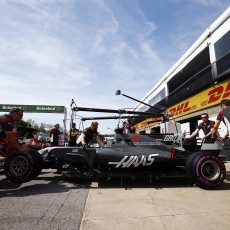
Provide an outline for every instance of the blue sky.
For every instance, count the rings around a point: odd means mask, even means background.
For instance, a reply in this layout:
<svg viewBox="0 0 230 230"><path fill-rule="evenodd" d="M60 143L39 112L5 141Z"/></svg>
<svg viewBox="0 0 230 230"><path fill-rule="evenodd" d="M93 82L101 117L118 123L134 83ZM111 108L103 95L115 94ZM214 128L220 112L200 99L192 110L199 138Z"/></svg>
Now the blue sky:
<svg viewBox="0 0 230 230"><path fill-rule="evenodd" d="M0 56L1 104L56 105L66 106L68 110L68 119L70 114L70 107L71 99L74 99L77 105L83 107L109 108L114 109L133 108L137 103L123 97L115 96L115 90L120 89L124 93L141 100L147 93L199 37L230 5L230 0L0 0ZM63 116L56 114L25 114L24 119L32 119L38 123L43 122L51 124L62 123ZM113 129L118 121L100 121L99 131L109 133L108 127ZM78 113L82 116L101 116L101 114L92 114ZM85 122L84 127L88 126L89 122Z"/></svg>

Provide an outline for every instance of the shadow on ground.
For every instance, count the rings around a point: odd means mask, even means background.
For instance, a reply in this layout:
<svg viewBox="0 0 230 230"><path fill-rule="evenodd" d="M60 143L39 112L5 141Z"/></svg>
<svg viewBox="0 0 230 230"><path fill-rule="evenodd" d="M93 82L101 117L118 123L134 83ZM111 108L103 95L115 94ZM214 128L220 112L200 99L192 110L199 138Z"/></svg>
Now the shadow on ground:
<svg viewBox="0 0 230 230"><path fill-rule="evenodd" d="M0 197L18 197L31 196L40 194L61 193L68 192L72 189L84 189L88 190L91 189L104 188L102 189L119 188L129 190L135 188L151 188L155 189L172 188L190 188L197 187L192 180L186 177L173 177L151 178L129 178L121 177L113 178L79 179L60 174L55 174L55 170L50 170L46 171L43 171L36 179L26 183L22 184L13 183L5 178L4 174L0 174ZM230 190L230 172L227 172L225 183L212 190Z"/></svg>

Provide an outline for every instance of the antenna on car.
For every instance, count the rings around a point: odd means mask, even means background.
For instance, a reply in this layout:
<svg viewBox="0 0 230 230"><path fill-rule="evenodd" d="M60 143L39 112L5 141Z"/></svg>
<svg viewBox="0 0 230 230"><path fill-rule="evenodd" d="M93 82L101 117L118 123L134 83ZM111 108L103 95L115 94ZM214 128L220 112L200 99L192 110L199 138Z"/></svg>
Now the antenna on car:
<svg viewBox="0 0 230 230"><path fill-rule="evenodd" d="M139 100L129 96L125 94L121 93L121 90L117 90L115 94L117 95L121 95L133 100L145 105L149 106L150 107L159 111L161 111L161 110L151 105Z"/></svg>

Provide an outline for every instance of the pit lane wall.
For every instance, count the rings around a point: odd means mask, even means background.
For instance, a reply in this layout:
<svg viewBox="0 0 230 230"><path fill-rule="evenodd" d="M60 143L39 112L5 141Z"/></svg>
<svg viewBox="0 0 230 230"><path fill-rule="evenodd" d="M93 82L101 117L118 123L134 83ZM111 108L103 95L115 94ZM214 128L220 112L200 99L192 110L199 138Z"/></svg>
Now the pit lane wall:
<svg viewBox="0 0 230 230"><path fill-rule="evenodd" d="M228 79L209 88L191 97L178 103L173 106L168 108L167 111L171 112L172 114L171 118L178 118L182 116L207 109L211 107L216 106L220 104L221 100L226 99L230 99L230 74ZM154 122L154 120L158 120L160 118L150 118L135 125L136 130L139 131L143 130L147 127L152 127L156 126L159 122ZM218 106L219 110L217 109L216 114L221 109Z"/></svg>

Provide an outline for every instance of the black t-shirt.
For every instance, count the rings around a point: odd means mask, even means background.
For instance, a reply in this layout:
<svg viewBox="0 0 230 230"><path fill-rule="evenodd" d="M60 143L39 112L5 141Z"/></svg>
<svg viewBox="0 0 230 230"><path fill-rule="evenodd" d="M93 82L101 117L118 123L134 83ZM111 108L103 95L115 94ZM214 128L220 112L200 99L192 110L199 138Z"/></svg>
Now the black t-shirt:
<svg viewBox="0 0 230 230"><path fill-rule="evenodd" d="M11 116L7 114L0 116L0 141L4 139L6 136L5 131L13 131L13 121Z"/></svg>
<svg viewBox="0 0 230 230"><path fill-rule="evenodd" d="M83 133L86 137L85 138L86 145L87 144L93 140L95 138L97 138L95 137L99 135L98 134L97 130L92 130L90 126L89 128L86 128L83 132Z"/></svg>
<svg viewBox="0 0 230 230"><path fill-rule="evenodd" d="M124 132L124 127L119 128L118 126L114 131L116 134L123 134Z"/></svg>
<svg viewBox="0 0 230 230"><path fill-rule="evenodd" d="M222 121L224 121L224 112L222 111L220 111L217 116L217 120Z"/></svg>
<svg viewBox="0 0 230 230"><path fill-rule="evenodd" d="M217 120L222 121L223 121L227 128L228 132L230 132L230 106L227 107L227 108L219 112L219 114L217 116Z"/></svg>
<svg viewBox="0 0 230 230"><path fill-rule="evenodd" d="M51 130L50 135L52 136L53 134L53 141L51 141L57 143L59 140L60 130L55 128Z"/></svg>
<svg viewBox="0 0 230 230"><path fill-rule="evenodd" d="M224 113L224 115L229 122L230 122L230 106L229 106L223 111Z"/></svg>
<svg viewBox="0 0 230 230"><path fill-rule="evenodd" d="M126 128L129 132L130 133L135 133L136 130L135 127L130 125L131 124L126 124L125 126L125 130Z"/></svg>
<svg viewBox="0 0 230 230"><path fill-rule="evenodd" d="M224 110L220 111L217 117L217 120L224 121L224 116L230 123L230 106L228 107Z"/></svg>
<svg viewBox="0 0 230 230"><path fill-rule="evenodd" d="M214 121L208 120L208 122L206 124L203 122L200 123L198 127L199 131L201 128L206 136L209 132L210 132L213 127L214 127L215 123Z"/></svg>

